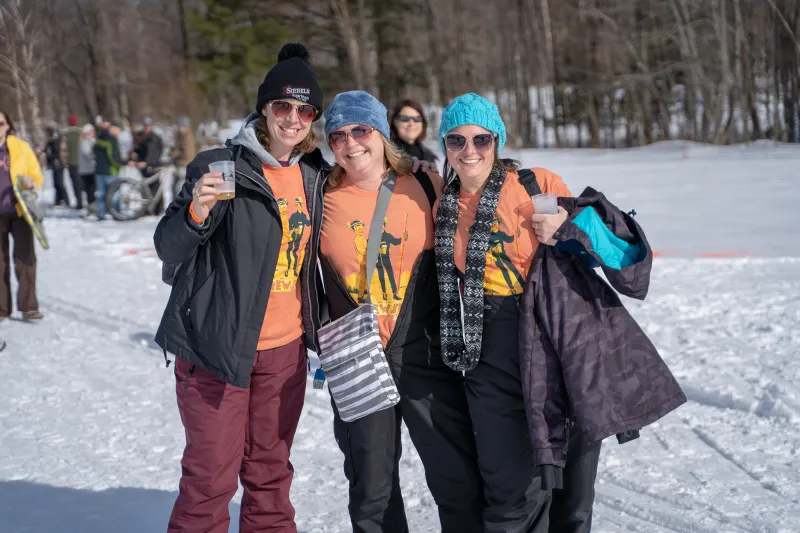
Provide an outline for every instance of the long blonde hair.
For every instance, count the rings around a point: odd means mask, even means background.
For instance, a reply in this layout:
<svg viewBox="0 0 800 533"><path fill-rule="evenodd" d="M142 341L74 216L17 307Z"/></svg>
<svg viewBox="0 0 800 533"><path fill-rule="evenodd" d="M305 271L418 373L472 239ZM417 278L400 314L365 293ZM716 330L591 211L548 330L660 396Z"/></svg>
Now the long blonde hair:
<svg viewBox="0 0 800 533"><path fill-rule="evenodd" d="M401 151L390 141L381 135L384 147L384 159L389 169L395 172L397 176L407 175L411 174L412 164L411 159ZM332 189L340 185L346 172L341 166L337 163L328 178L327 185L327 189Z"/></svg>
<svg viewBox="0 0 800 533"><path fill-rule="evenodd" d="M255 126L256 135L259 142L269 152L270 143L269 132L267 124L267 119L264 115L260 115L258 121ZM295 146L292 152L293 156L299 153L310 153L314 151L317 145L316 136L312 128L305 138Z"/></svg>

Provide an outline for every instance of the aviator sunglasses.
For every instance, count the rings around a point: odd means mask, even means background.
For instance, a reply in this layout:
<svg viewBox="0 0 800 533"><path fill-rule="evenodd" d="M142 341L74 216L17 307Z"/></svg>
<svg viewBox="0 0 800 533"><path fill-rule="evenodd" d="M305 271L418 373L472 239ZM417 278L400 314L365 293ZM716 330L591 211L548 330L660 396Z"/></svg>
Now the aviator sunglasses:
<svg viewBox="0 0 800 533"><path fill-rule="evenodd" d="M368 142L374 129L369 126L360 125L355 127L349 132L338 130L332 132L327 136L331 147L337 149L346 144L348 136L352 137L354 141L360 144Z"/></svg>
<svg viewBox="0 0 800 533"><path fill-rule="evenodd" d="M467 144L468 139L465 136L458 134L451 133L444 136L445 145L448 151L459 152L463 151ZM479 134L472 137L471 141L476 151L480 153L484 153L490 149L495 138L495 134Z"/></svg>
<svg viewBox="0 0 800 533"><path fill-rule="evenodd" d="M308 104L294 104L286 101L278 100L270 102L270 109L273 115L274 116L279 119L285 118L290 115L292 109L296 109L298 117L301 121L308 122L312 121L315 117L317 112L316 108L312 105Z"/></svg>

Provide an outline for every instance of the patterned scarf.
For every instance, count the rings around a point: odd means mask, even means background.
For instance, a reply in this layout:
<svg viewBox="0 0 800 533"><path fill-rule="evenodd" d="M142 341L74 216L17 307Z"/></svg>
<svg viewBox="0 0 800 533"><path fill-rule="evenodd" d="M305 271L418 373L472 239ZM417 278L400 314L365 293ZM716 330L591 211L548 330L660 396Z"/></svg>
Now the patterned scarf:
<svg viewBox="0 0 800 533"><path fill-rule="evenodd" d="M489 176L478 205L467 248L463 300L460 295L459 276L454 259L454 237L458 224L458 208L461 184L457 176L446 186L440 199L435 228L435 250L441 307L441 345L443 361L451 368L458 371L466 371L475 368L480 357L482 340L484 304L484 280L486 259L492 222L497 206L501 188L506 178L506 169L496 163ZM462 329L462 312L463 316L463 334Z"/></svg>

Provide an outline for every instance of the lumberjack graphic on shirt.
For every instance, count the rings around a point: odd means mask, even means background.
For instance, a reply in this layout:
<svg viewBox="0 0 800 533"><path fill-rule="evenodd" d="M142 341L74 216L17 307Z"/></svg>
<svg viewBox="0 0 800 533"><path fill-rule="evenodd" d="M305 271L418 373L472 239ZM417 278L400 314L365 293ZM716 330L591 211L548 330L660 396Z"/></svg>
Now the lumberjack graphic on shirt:
<svg viewBox="0 0 800 533"><path fill-rule="evenodd" d="M305 212L303 212L303 199L298 196L295 200L295 205L296 211L289 218L289 228L291 235L291 240L288 244L286 252L287 260L287 269L285 275L289 277L289 270L293 268L294 276L297 278L302 258L297 255L302 252L301 247L301 243L306 226L310 225L311 221Z"/></svg>
<svg viewBox="0 0 800 533"><path fill-rule="evenodd" d="M291 236L291 232L289 226L289 220L287 212L288 210L288 202L283 198L278 198L277 203L279 207L279 210L282 228L282 234L281 245L287 244L292 240Z"/></svg>
<svg viewBox="0 0 800 533"><path fill-rule="evenodd" d="M358 283L357 287L348 287L348 291L353 295L359 304L365 303L367 299L366 263L367 247L367 238L364 234L364 225L362 221L358 220L353 220L347 226L355 232L354 245L357 256L357 260L360 270L357 276Z"/></svg>
<svg viewBox="0 0 800 533"><path fill-rule="evenodd" d="M404 232L402 238L395 236L387 230L388 218L384 218L378 257L376 263L376 273L380 285L382 299L372 298L379 302L389 302L390 293L394 302L403 301L400 292L401 286L396 279L391 256L391 246L400 246L400 275L403 279L402 267L404 251L404 244L408 239L408 231ZM364 232L364 223L360 220L353 220L347 226L355 232L354 245L360 270L357 285L347 287L350 293L359 304L367 302L366 262L367 248L367 237ZM391 293L387 292L387 287L391 289Z"/></svg>
<svg viewBox="0 0 800 533"><path fill-rule="evenodd" d="M495 218L492 222L491 233L489 239L489 252L494 260L494 263L501 272L506 283L513 294L517 294L516 287L521 287L525 284L523 278L509 257L505 250L505 243L510 244L514 242L515 237L504 232L500 231L501 218ZM510 276L512 273L516 279L517 283L516 286Z"/></svg>
<svg viewBox="0 0 800 533"><path fill-rule="evenodd" d="M496 217L492 220L491 231L489 238L489 248L486 255L486 279L484 285L487 290L491 289L491 293L496 292L496 288L491 287L492 283L493 271L499 271L510 295L521 294L524 283L524 278L511 260L505 248L506 244L516 244L515 238L520 236L520 230L516 229L515 235L510 235L500 229L502 217ZM471 234L471 227L465 231Z"/></svg>
<svg viewBox="0 0 800 533"><path fill-rule="evenodd" d="M295 290L297 281L304 257L305 251L302 245L304 233L310 224L310 219L303 210L304 204L303 199L298 197L295 201L295 211L289 216L289 202L284 198L276 198L278 205L282 228L281 245L271 290L275 292L291 292Z"/></svg>

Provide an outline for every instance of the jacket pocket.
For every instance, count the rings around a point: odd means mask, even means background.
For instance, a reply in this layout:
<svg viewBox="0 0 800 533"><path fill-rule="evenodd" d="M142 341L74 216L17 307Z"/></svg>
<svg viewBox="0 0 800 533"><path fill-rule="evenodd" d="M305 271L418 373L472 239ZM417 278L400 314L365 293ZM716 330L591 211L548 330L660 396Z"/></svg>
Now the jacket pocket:
<svg viewBox="0 0 800 533"><path fill-rule="evenodd" d="M190 299L186 314L188 316L190 328L195 331L201 331L211 306L212 298L216 276L216 270L213 270L209 276L205 279Z"/></svg>

